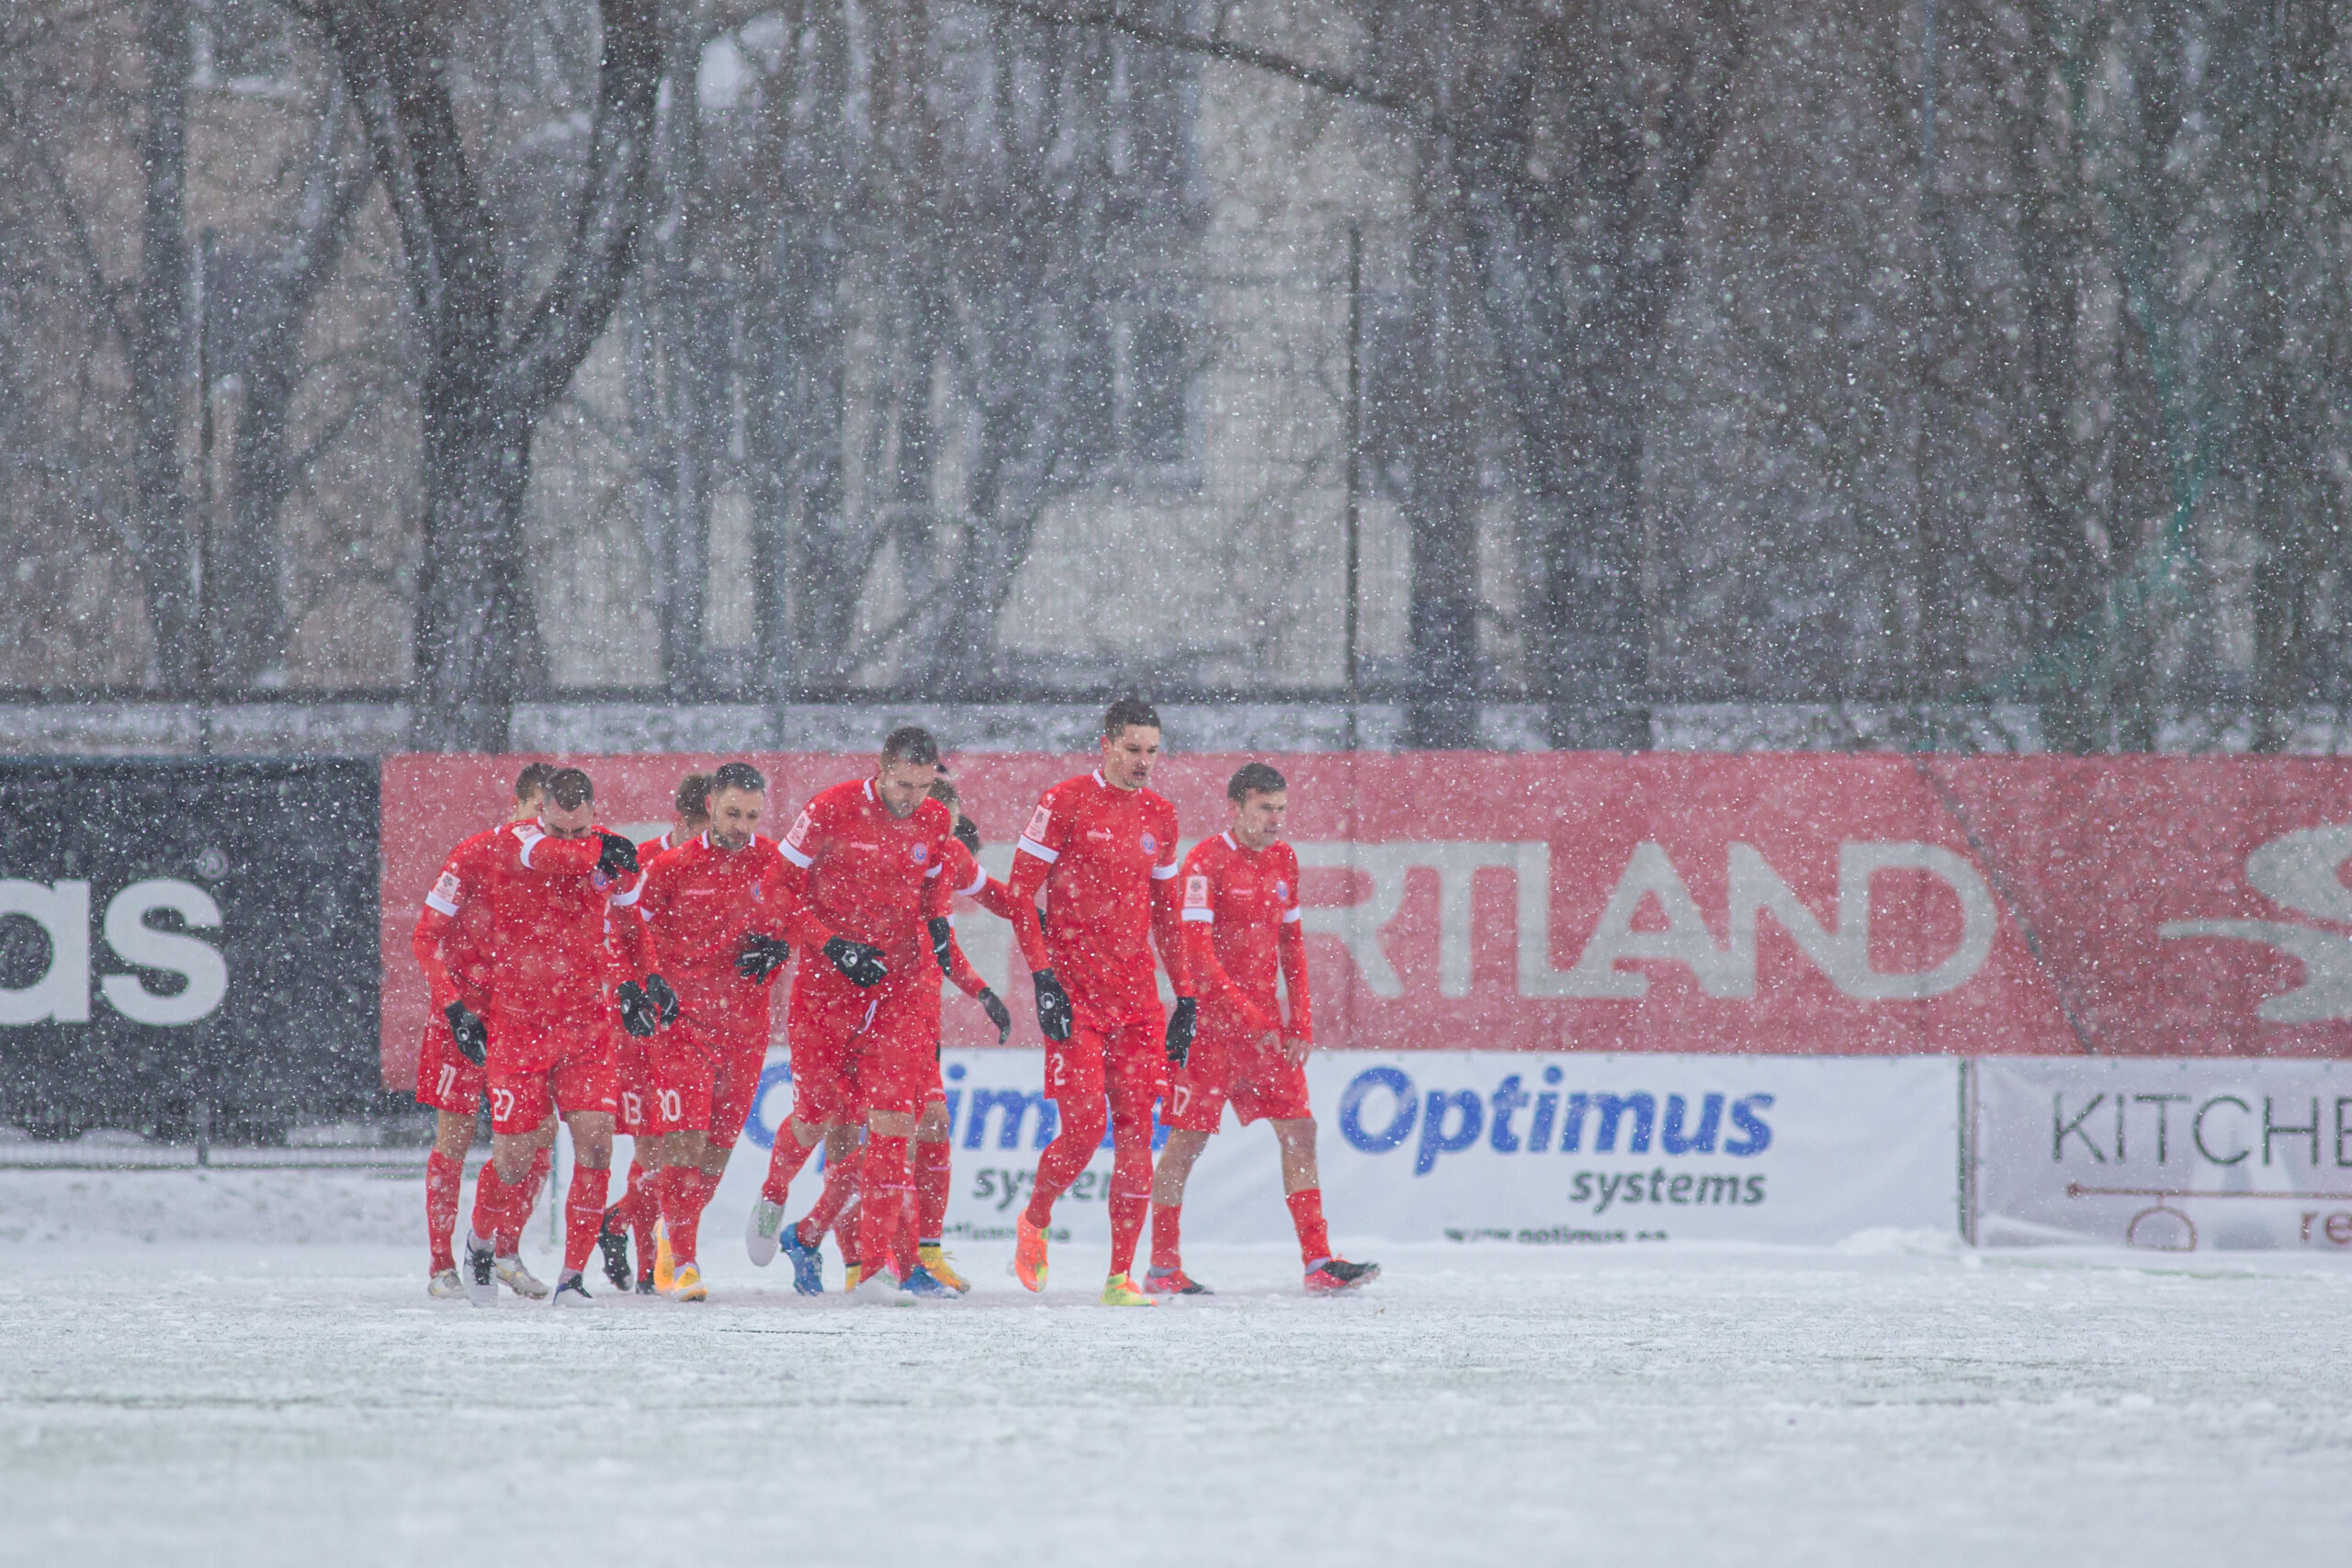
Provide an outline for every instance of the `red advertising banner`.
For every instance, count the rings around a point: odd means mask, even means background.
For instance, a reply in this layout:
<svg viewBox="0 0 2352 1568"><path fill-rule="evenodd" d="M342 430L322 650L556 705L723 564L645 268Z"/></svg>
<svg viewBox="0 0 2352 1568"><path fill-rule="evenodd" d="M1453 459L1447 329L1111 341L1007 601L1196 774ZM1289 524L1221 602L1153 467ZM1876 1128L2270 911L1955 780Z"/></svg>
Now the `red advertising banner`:
<svg viewBox="0 0 2352 1568"><path fill-rule="evenodd" d="M2352 891L2336 874L2352 851L2352 765L2327 760L1415 753L1169 757L1153 781L1176 805L1188 839L1223 830L1225 782L1243 761L1270 760L1288 776L1320 1042L1332 1048L1644 1051L1822 1055L2352 1055ZM409 755L383 763L383 1042L386 1087L409 1085L426 999L407 945L418 907L449 846L501 817L514 774L531 758ZM997 875L1040 792L1091 758L971 753L950 763ZM605 823L647 837L664 824L677 777L718 757L585 757ZM966 949L1014 1010L1017 1044L1036 1043L1028 982L1005 924L967 906L956 922ZM816 789L870 771L864 756L761 755L778 830ZM949 996L946 1043L992 1046L995 1034L977 1008Z"/></svg>

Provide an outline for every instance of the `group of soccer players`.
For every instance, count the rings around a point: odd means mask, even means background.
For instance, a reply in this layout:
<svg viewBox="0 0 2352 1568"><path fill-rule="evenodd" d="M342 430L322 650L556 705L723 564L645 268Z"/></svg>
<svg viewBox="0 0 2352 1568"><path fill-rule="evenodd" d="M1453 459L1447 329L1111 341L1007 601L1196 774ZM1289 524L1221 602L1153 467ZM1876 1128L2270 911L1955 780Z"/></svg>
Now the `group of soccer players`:
<svg viewBox="0 0 2352 1568"><path fill-rule="evenodd" d="M786 1022L794 1098L745 1232L752 1262L787 1257L798 1292L822 1293L821 1241L834 1235L852 1292L946 1297L969 1290L942 1246L950 1191L948 1118L940 1070L943 979L972 997L1008 1040L1012 1015L965 959L953 929L957 897L1011 922L1032 976L1046 1052L1045 1092L1060 1114L1017 1225L1013 1273L1028 1291L1045 1289L1052 1210L1109 1135L1114 1148L1105 1305L1151 1305L1158 1295L1204 1293L1181 1262L1181 1207L1186 1177L1229 1101L1240 1120L1272 1122L1309 1292L1348 1292L1379 1272L1334 1255L1325 1231L1303 1061L1313 1043L1295 854L1282 840L1285 781L1265 763L1245 765L1228 785L1228 829L1179 860L1175 808L1147 786L1159 752L1160 723L1148 704L1125 698L1105 715L1100 768L1046 791L1019 840L1009 885L987 876L931 735L908 726L887 737L872 774L821 790L775 840L764 778L743 761L684 780L668 832L638 845L596 822L592 780L581 769L533 763L516 780L511 819L456 846L424 903L412 944L433 993L416 1095L439 1114L425 1184L432 1294L489 1303L498 1292L584 1304L593 1256L616 1288L700 1302L699 1224L751 1111L771 1033L773 987L797 954ZM573 1135L561 1269L551 1288L521 1263L519 1240L547 1172L559 1116ZM464 1162L485 1093L493 1131L459 1258L455 1241ZM790 1184L819 1147L827 1150L823 1189L806 1215L786 1224ZM633 1160L618 1201L609 1202L614 1134L632 1139ZM1139 1282L1133 1265L1148 1213L1152 1259ZM1170 1130L1154 1171L1154 1108ZM1178 1000L1162 1010L1154 951Z"/></svg>

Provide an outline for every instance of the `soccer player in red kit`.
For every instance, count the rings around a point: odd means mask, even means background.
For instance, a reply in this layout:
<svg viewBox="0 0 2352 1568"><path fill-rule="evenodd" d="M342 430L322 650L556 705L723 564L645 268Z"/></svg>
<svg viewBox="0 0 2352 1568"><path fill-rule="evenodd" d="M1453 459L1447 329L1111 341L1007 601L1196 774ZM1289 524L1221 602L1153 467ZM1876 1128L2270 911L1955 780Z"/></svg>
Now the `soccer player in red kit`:
<svg viewBox="0 0 2352 1568"><path fill-rule="evenodd" d="M654 1284L655 1232L659 1218L659 1200L651 1183L663 1165L656 1151L657 1139L647 1128L646 1111L652 1092L645 1042L625 1031L617 1041L616 1056L618 1132L632 1138L632 1158L622 1198L607 1209L598 1238L607 1277L616 1289L652 1294ZM673 797L673 824L662 834L637 844L640 868L649 869L654 857L699 837L708 826L709 774L690 772L682 778ZM628 1249L632 1234L637 1245L637 1267L632 1274Z"/></svg>
<svg viewBox="0 0 2352 1568"><path fill-rule="evenodd" d="M1137 698L1112 704L1102 724L1100 769L1056 785L1044 795L1018 844L1010 886L1013 923L1035 982L1040 1024L1046 1040L1045 1094L1059 1104L1060 1130L1039 1161L1031 1201L1016 1224L1015 1277L1031 1292L1045 1288L1047 1229L1054 1202L1081 1174L1102 1141L1107 1103L1115 1152L1109 1202L1114 1240L1103 1304L1153 1305L1130 1278L1133 1258L1150 1198L1154 1104L1191 1043L1195 1011L1174 900L1178 825L1173 805L1146 786L1160 748L1157 711ZM1152 957L1155 945L1179 1000L1163 1021ZM1047 900L1042 931L1035 900L1041 889Z"/></svg>
<svg viewBox="0 0 2352 1568"><path fill-rule="evenodd" d="M912 1207L916 1257L925 1269L959 1295L969 1291L969 1283L956 1270L944 1247L944 1224L952 1189L951 1121L937 1065L937 1037L934 1032L934 1066L928 1096L912 1141L914 1201ZM981 871L977 859L980 841L976 826L961 813L959 796L943 769L931 786L931 796L946 807L955 819L954 839L942 882L951 894L969 897L992 915L1011 919L1011 890ZM967 961L955 938L951 917L934 917L931 931L934 956L949 983L979 1004L997 1029L1001 1046L1009 1040L1012 1021L1008 1008Z"/></svg>
<svg viewBox="0 0 2352 1568"><path fill-rule="evenodd" d="M677 998L676 1018L647 1047L651 1089L646 1125L663 1162L656 1181L662 1231L673 1260L668 1294L678 1302L706 1299L697 1262L698 1222L747 1121L772 1030L770 1004L774 979L787 959L785 863L774 842L755 831L766 810L766 781L750 763L729 762L710 777L707 828L700 836L658 856L647 867L637 901L647 990L657 976Z"/></svg>
<svg viewBox="0 0 2352 1568"><path fill-rule="evenodd" d="M471 1146L483 1085L491 957L483 943L489 922L489 902L481 893L497 829L472 835L452 851L420 909L411 945L431 991L431 1012L419 1049L416 1100L435 1111L435 1137L426 1163L426 1213L431 1269L427 1293L435 1298L457 1298L464 1293L453 1254L453 1233L460 1203L464 1158ZM549 763L531 763L523 769L515 781L510 824L537 816L544 779L555 770Z"/></svg>
<svg viewBox="0 0 2352 1568"><path fill-rule="evenodd" d="M507 1196L507 1212L489 1218L512 1224L539 1131L553 1112L562 1114L572 1134L576 1160L566 1201L563 1264L554 1296L559 1305L589 1300L581 1278L603 1220L616 1108L612 1038L616 1003L614 954L608 943L608 912L634 904L638 869L633 843L594 827L592 783L578 768L560 768L548 778L538 818L500 829L489 885L492 964L486 1066L493 1128L492 1159ZM469 1299L483 1304L493 1292L494 1260L479 1218L468 1241L465 1283ZM630 986L617 998L626 1012L639 1013L654 1005Z"/></svg>
<svg viewBox="0 0 2352 1568"><path fill-rule="evenodd" d="M1378 1275L1378 1265L1352 1263L1332 1254L1323 1215L1304 1059L1313 1046L1311 1003L1301 939L1298 862L1281 836L1287 802L1284 778L1270 765L1250 762L1229 780L1227 831L1195 846L1183 862L1182 904L1188 960L1200 1004L1198 1034L1167 1097L1169 1134L1154 1178L1151 1265L1145 1289L1151 1293L1206 1294L1182 1269L1180 1250L1181 1206L1187 1177L1230 1101L1240 1122L1271 1121L1280 1149L1284 1190L1301 1249L1306 1289L1318 1294L1350 1290ZM1276 997L1277 970L1291 1008L1286 1022Z"/></svg>
<svg viewBox="0 0 2352 1568"><path fill-rule="evenodd" d="M910 725L887 737L873 776L831 786L809 801L778 847L787 863L786 894L795 916L791 935L805 953L821 953L827 963L805 962L796 979L787 1014L795 1094L791 1119L774 1145L768 1179L752 1214L747 1243L755 1262L765 1262L781 1239L795 1266L795 1288L809 1294L822 1289L814 1251L825 1230L813 1214L782 1239L784 1199L793 1177L823 1134L865 1124L868 1135L857 1178L864 1193L858 1258L866 1266L861 1284L894 1275L897 1288L920 1296L953 1293L916 1261L895 1256L898 1220L909 1183L909 1143L936 1071L937 980L926 922L948 908L941 878L952 838L953 818L928 792L939 759L936 744L925 730ZM829 1162L829 1192L838 1192L834 1169L847 1161Z"/></svg>

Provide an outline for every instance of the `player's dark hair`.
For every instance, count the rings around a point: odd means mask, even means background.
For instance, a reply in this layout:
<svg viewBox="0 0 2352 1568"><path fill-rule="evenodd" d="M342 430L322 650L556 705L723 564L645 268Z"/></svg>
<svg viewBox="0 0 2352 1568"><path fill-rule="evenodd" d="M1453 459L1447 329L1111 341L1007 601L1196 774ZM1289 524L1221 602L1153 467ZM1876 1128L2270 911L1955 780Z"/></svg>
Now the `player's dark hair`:
<svg viewBox="0 0 2352 1568"><path fill-rule="evenodd" d="M1232 775L1227 787L1228 799L1236 803L1243 803L1252 793L1270 793L1285 791L1286 784L1283 775L1271 765L1261 762L1252 762L1244 765Z"/></svg>
<svg viewBox="0 0 2352 1568"><path fill-rule="evenodd" d="M950 807L952 812L959 807L959 795L952 782L944 774L935 777L929 786L929 797Z"/></svg>
<svg viewBox="0 0 2352 1568"><path fill-rule="evenodd" d="M518 774L514 788L514 800L526 803L544 792L548 777L557 771L555 765L544 762L535 762L525 766Z"/></svg>
<svg viewBox="0 0 2352 1568"><path fill-rule="evenodd" d="M763 774L753 765L735 761L720 765L710 777L709 794L714 795L722 790L731 789L764 795L766 786Z"/></svg>
<svg viewBox="0 0 2352 1568"><path fill-rule="evenodd" d="M935 739L927 729L920 726L907 725L893 729L883 742L882 756L886 763L913 764L936 766L941 759Z"/></svg>
<svg viewBox="0 0 2352 1568"><path fill-rule="evenodd" d="M690 773L682 777L673 798L673 808L681 818L696 818L707 817L709 797L713 788L713 781L710 775L698 773Z"/></svg>
<svg viewBox="0 0 2352 1568"><path fill-rule="evenodd" d="M561 810L571 811L590 804L594 799L593 782L585 772L576 767L564 767L551 770L543 785L543 796Z"/></svg>
<svg viewBox="0 0 2352 1568"><path fill-rule="evenodd" d="M968 817L958 814L952 834L960 842L977 858L981 850L982 842L977 827Z"/></svg>
<svg viewBox="0 0 2352 1568"><path fill-rule="evenodd" d="M1152 705L1138 696L1129 695L1114 701L1106 711L1102 732L1104 739L1117 739L1128 726L1161 728L1160 719Z"/></svg>

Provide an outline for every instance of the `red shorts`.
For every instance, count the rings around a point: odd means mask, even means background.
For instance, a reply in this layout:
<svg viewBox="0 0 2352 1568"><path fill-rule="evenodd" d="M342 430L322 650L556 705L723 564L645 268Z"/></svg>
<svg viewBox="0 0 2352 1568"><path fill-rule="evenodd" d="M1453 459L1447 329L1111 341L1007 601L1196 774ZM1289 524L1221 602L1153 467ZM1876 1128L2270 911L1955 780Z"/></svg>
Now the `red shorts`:
<svg viewBox="0 0 2352 1568"><path fill-rule="evenodd" d="M936 975L895 977L867 990L856 987L827 967L811 967L796 977L787 1022L794 1088L793 1120L805 1125L854 1124L873 1112L918 1113L938 1078L938 1000Z"/></svg>
<svg viewBox="0 0 2352 1568"><path fill-rule="evenodd" d="M1204 1030L1196 1036L1184 1067L1175 1074L1169 1089L1164 1122L1172 1128L1207 1133L1217 1132L1224 1108L1229 1100L1238 1121L1245 1125L1261 1120L1292 1120L1310 1117L1307 1080L1302 1066L1292 1063L1279 1043L1270 1048L1250 1036Z"/></svg>
<svg viewBox="0 0 2352 1568"><path fill-rule="evenodd" d="M1100 1101L1107 1096L1114 1121L1148 1115L1166 1087L1165 1018L1155 1002L1150 1010L1107 1022L1079 1008L1069 1040L1046 1043L1045 1097L1058 1100Z"/></svg>
<svg viewBox="0 0 2352 1568"><path fill-rule="evenodd" d="M435 1020L425 1027L419 1052L415 1097L420 1104L439 1111L468 1117L477 1113L484 1087L486 1070L460 1054L445 1021Z"/></svg>
<svg viewBox="0 0 2352 1568"><path fill-rule="evenodd" d="M668 1029L648 1054L647 1133L655 1137L684 1131L703 1132L714 1146L731 1149L744 1130L764 1064L765 1033L714 1037L682 1018Z"/></svg>
<svg viewBox="0 0 2352 1568"><path fill-rule="evenodd" d="M529 1133L540 1127L550 1114L615 1114L617 1098L611 1028L600 1022L582 1025L545 1025L506 1032L511 1048L503 1052L494 1034L487 1074L493 1130L497 1134ZM534 1061L552 1061L550 1066L533 1066Z"/></svg>
<svg viewBox="0 0 2352 1568"><path fill-rule="evenodd" d="M646 1041L623 1032L616 1036L614 1049L616 1116L616 1132L635 1138L653 1135L649 1124L649 1109L651 1103L653 1081Z"/></svg>

